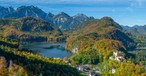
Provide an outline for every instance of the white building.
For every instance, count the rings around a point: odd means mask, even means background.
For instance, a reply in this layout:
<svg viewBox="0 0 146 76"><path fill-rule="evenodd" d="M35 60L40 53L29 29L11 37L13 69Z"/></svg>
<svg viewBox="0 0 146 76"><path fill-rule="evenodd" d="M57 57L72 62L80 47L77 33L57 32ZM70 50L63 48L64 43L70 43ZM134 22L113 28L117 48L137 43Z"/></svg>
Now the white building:
<svg viewBox="0 0 146 76"><path fill-rule="evenodd" d="M72 49L73 54L74 53L77 53L78 52L78 48L76 48Z"/></svg>
<svg viewBox="0 0 146 76"><path fill-rule="evenodd" d="M113 56L108 59L115 60L116 60L120 62L124 60L125 58L120 55L120 52L116 51L118 52L113 52Z"/></svg>
<svg viewBox="0 0 146 76"><path fill-rule="evenodd" d="M112 70L112 73L115 73L116 71L116 69L114 67Z"/></svg>

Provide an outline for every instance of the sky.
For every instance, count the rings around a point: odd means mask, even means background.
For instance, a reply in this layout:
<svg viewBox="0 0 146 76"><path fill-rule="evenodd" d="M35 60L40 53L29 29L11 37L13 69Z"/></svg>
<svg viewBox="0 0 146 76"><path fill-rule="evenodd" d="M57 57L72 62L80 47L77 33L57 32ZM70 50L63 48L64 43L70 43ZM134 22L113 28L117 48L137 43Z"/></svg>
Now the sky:
<svg viewBox="0 0 146 76"><path fill-rule="evenodd" d="M50 12L54 14L57 14L61 12L64 12L72 16L78 13L82 13L87 15L88 16L92 16L99 19L105 16L107 16L111 17L117 22L122 25L126 25L130 26L137 25L145 25L146 23L146 0L0 0L0 6L4 6L6 7L11 6L15 8L16 8L23 5L32 5L36 6L40 8L44 11L46 12Z"/></svg>

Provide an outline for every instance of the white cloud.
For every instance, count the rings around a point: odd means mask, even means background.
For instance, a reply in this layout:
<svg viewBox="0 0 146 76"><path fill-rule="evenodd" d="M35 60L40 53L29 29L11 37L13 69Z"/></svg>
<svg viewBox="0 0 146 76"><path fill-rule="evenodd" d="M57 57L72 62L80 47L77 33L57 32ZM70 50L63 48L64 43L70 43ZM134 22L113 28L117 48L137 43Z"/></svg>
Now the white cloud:
<svg viewBox="0 0 146 76"><path fill-rule="evenodd" d="M145 0L136 0L136 1L140 7L141 6L143 5L143 1Z"/></svg>
<svg viewBox="0 0 146 76"><path fill-rule="evenodd" d="M133 7L142 7L146 2L146 0L130 0L130 6Z"/></svg>

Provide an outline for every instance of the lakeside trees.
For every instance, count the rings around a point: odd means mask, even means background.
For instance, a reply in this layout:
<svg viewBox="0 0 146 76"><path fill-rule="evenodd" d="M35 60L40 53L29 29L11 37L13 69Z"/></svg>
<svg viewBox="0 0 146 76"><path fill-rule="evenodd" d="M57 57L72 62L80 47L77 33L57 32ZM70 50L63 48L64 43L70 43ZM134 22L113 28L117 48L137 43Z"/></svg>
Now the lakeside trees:
<svg viewBox="0 0 146 76"><path fill-rule="evenodd" d="M24 50L25 51L21 50L17 50L19 49L17 47L13 47L8 45L7 46L7 42L5 42L6 44L0 44L0 56L2 56L6 57L6 58L8 61L11 60L16 64L23 67L25 71L26 70L27 71L29 76L41 75L46 76L48 75L53 76L58 76L56 75L63 76L68 76L68 75L72 76L79 75L76 69L70 66L65 63L60 59L46 58L43 57L39 55L35 54L32 53Z"/></svg>

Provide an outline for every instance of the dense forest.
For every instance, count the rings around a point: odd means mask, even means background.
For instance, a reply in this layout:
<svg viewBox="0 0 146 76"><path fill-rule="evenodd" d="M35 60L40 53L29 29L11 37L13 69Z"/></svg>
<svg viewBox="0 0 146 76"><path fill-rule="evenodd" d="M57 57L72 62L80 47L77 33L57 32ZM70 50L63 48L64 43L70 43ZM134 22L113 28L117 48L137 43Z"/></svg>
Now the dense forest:
<svg viewBox="0 0 146 76"><path fill-rule="evenodd" d="M73 76L78 75L78 73L76 69L68 65L61 60L60 59L46 58L45 58L41 56L30 52L26 50L19 50L18 47L19 45L17 41L13 41L13 40L10 41L4 38L1 38L0 41L1 41L0 48L1 63L3 66L2 65L0 72L1 70L1 75L5 76L9 75L13 75L15 74L21 76L33 76L37 75L37 76L41 75L45 76L47 75L56 76L60 75L58 76L69 76L67 75ZM5 62L7 61L10 62L10 63ZM17 67L14 67L15 66ZM5 72L2 72L3 71Z"/></svg>
<svg viewBox="0 0 146 76"><path fill-rule="evenodd" d="M60 30L52 24L50 23L37 18L29 17L26 17L22 18L8 18L0 19L0 35L7 38L12 39L17 39L22 42L22 41L31 42L35 42L50 41L64 41L65 39L65 38Z"/></svg>

